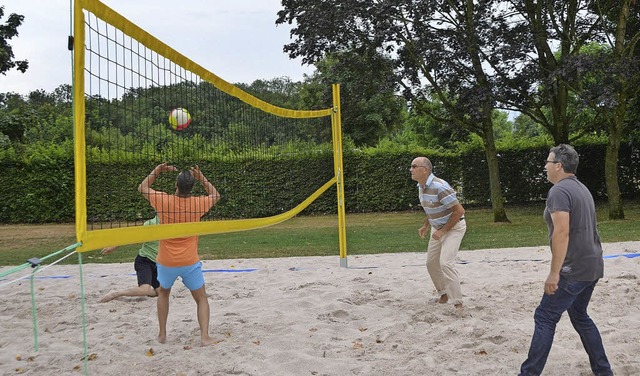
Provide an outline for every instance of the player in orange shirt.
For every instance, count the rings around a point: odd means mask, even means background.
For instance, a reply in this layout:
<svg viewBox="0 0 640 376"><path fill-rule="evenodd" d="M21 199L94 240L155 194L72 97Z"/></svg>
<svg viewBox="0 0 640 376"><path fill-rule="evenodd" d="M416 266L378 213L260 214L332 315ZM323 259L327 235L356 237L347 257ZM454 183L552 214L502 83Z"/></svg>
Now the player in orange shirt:
<svg viewBox="0 0 640 376"><path fill-rule="evenodd" d="M160 283L157 305L159 328L158 342L166 343L166 329L169 307L169 300L171 288L179 276L190 291L197 305L197 315L201 336L201 346L216 343L209 335L210 308L205 289L205 283L198 255L198 236L186 237L160 240L157 259L158 279ZM181 172L176 179L176 190L174 194L170 194L152 189L151 186L160 173L165 172L177 171L176 167L163 163L154 168L148 176L139 185L138 189L156 210L160 223L165 224L191 222L199 222L201 217L209 211L211 207L219 201L220 195L214 186L210 183L197 166ZM208 195L204 196L192 196L191 192L196 180L202 184Z"/></svg>

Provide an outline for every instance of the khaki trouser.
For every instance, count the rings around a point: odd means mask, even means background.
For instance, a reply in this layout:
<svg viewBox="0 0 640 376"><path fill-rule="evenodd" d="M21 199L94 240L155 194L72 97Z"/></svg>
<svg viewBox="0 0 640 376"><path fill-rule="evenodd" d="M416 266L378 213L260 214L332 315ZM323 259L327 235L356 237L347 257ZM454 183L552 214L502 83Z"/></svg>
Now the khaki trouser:
<svg viewBox="0 0 640 376"><path fill-rule="evenodd" d="M461 220L439 240L435 240L430 235L427 252L427 262L426 264L428 272L440 297L447 293L449 301L454 304L462 303L462 295L460 285L460 279L457 271L454 266L455 259L466 230L466 224L465 220ZM438 230L431 227L431 235Z"/></svg>

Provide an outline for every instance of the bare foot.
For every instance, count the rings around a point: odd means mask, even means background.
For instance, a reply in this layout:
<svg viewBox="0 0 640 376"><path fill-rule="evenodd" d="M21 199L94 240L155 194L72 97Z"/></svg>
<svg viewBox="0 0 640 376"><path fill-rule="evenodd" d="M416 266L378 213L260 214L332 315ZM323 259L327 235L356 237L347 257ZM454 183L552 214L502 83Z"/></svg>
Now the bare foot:
<svg viewBox="0 0 640 376"><path fill-rule="evenodd" d="M207 338L201 338L201 346L206 346L216 344L222 342L221 340L216 340L210 337L205 337Z"/></svg>
<svg viewBox="0 0 640 376"><path fill-rule="evenodd" d="M114 299L119 296L118 295L117 292L112 292L107 294L100 299L100 302L103 303L108 302Z"/></svg>
<svg viewBox="0 0 640 376"><path fill-rule="evenodd" d="M166 335L160 335L157 337L157 341L162 344L166 343Z"/></svg>
<svg viewBox="0 0 640 376"><path fill-rule="evenodd" d="M444 304L448 302L448 295L446 294L444 294L440 296L440 297L437 301L437 303L442 304Z"/></svg>
<svg viewBox="0 0 640 376"><path fill-rule="evenodd" d="M458 318L461 318L467 316L463 308L463 304L462 303L458 303L454 305L455 309L455 313Z"/></svg>

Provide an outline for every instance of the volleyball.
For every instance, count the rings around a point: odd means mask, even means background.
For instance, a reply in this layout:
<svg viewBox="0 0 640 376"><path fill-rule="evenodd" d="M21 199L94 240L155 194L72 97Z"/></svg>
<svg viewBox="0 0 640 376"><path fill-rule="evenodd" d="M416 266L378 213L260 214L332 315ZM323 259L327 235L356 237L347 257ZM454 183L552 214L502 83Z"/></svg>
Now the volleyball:
<svg viewBox="0 0 640 376"><path fill-rule="evenodd" d="M186 129L189 125L191 121L191 116L187 110L183 108L177 108L172 110L169 116L169 122L174 129L180 131Z"/></svg>

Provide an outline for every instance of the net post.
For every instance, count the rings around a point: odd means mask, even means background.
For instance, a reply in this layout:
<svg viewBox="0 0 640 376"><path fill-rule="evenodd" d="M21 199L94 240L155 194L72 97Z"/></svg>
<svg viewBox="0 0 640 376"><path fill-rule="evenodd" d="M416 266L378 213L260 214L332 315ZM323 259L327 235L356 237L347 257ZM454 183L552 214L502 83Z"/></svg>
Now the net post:
<svg viewBox="0 0 640 376"><path fill-rule="evenodd" d="M74 162L75 206L75 220L76 242L83 242L86 237L87 222L86 189L86 144L85 113L85 18L83 10L84 2L80 0L74 0L73 15L73 62L72 69L73 83L72 90L74 133Z"/></svg>
<svg viewBox="0 0 640 376"><path fill-rule="evenodd" d="M337 198L338 225L339 237L340 267L348 267L347 258L346 225L344 186L344 176L343 157L341 116L340 97L340 88L339 84L332 84L333 99L332 124L333 152L334 156L334 173L336 178Z"/></svg>
<svg viewBox="0 0 640 376"><path fill-rule="evenodd" d="M37 258L33 258L28 260L31 265L33 269L30 278L30 287L32 310L33 327L34 341L34 346L35 352L39 351L38 329L37 320L37 308L35 300L35 293L34 280L35 274L40 268L41 260Z"/></svg>

